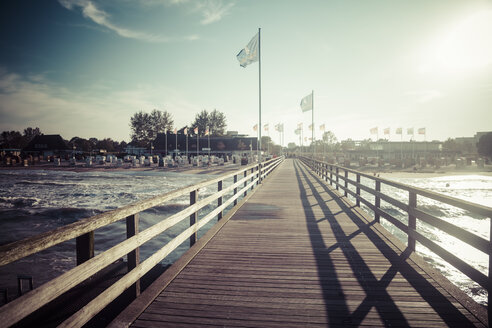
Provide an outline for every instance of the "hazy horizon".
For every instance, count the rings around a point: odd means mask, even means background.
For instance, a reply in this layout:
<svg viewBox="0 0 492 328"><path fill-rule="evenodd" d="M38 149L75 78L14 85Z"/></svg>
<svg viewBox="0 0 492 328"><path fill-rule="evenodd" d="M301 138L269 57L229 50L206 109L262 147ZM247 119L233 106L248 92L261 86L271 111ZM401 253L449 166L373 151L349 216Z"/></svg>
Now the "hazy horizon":
<svg viewBox="0 0 492 328"><path fill-rule="evenodd" d="M305 136L310 136L311 112L302 112L299 105L302 98L314 91L314 117L317 140L322 136L318 126L323 124L340 140L377 138L369 129L379 127L379 138L387 138L383 130L391 127L390 141L400 141L394 129L403 127L403 140L410 140L405 129L414 128L416 142L425 140L417 129L426 128L426 141L460 137L472 137L476 132L492 130L492 6L489 1L470 0L402 1L283 1L159 0L119 1L79 0L39 1L30 0L0 3L0 130L21 130L29 126L38 127L46 134L59 134L68 139L75 136L130 140L130 117L137 111L166 110L172 114L177 129L191 123L199 111L216 109L226 114L228 130L254 136L253 126L258 123L258 62L241 68L235 56L261 28L262 92L262 125L269 123L270 136L276 144L280 142L274 125L284 123L284 145L300 140L294 133L298 123L303 122Z"/></svg>

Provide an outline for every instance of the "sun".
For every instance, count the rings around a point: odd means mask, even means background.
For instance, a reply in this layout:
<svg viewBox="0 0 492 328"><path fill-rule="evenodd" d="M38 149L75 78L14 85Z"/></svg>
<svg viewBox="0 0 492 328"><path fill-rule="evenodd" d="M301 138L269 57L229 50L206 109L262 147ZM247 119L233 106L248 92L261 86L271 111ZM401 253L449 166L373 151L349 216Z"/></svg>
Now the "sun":
<svg viewBox="0 0 492 328"><path fill-rule="evenodd" d="M492 65L492 9L487 9L476 12L455 23L448 26L443 33L434 40L429 48L430 52L430 62L427 70L437 71L451 73L470 73L479 71Z"/></svg>

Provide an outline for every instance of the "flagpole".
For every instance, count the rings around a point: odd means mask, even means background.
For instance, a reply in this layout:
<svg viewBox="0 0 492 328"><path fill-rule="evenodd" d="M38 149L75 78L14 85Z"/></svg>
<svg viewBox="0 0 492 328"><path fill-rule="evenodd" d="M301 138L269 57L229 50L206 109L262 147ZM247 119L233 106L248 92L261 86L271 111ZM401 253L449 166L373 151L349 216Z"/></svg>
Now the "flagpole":
<svg viewBox="0 0 492 328"><path fill-rule="evenodd" d="M262 128L261 119L261 28L258 28L258 46L259 76L259 147L258 158L258 162L261 163L261 126ZM261 167L259 164L259 172L258 183L261 183Z"/></svg>
<svg viewBox="0 0 492 328"><path fill-rule="evenodd" d="M314 145L314 90L312 90L312 98L311 96L312 104L312 137L312 144L311 142L313 149L313 159L315 154Z"/></svg>

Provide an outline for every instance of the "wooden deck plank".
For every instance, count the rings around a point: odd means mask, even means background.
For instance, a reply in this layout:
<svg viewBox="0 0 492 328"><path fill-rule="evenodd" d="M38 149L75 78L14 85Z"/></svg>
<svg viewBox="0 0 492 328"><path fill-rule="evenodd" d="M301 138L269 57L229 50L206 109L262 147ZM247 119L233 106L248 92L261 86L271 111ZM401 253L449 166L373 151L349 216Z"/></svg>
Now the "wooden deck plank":
<svg viewBox="0 0 492 328"><path fill-rule="evenodd" d="M407 254L403 245L318 178L299 162L287 159L167 286L147 309L132 323L132 327L288 327L365 326L370 327L391 326L434 327L450 326L459 327L485 327L483 313L471 312L461 296L457 299L442 282L443 277L423 266L414 255Z"/></svg>

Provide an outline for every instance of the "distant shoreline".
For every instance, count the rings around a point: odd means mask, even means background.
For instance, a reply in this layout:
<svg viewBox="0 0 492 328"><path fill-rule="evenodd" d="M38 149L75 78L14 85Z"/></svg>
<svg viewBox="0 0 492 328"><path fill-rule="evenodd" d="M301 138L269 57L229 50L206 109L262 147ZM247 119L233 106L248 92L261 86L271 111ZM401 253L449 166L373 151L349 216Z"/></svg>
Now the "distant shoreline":
<svg viewBox="0 0 492 328"><path fill-rule="evenodd" d="M473 175L488 176L492 176L492 172L488 171L460 171L455 170L451 171L447 171L425 172L401 172L396 171L390 172L382 172L376 173L379 177L388 179L395 178L429 178L451 176L458 176Z"/></svg>
<svg viewBox="0 0 492 328"><path fill-rule="evenodd" d="M237 170L243 167L239 164L228 163L220 166L215 164L208 167L199 166L199 167L190 165L174 167L144 166L134 167L127 163L122 166L96 164L88 168L84 164L80 163L75 166L71 166L64 162L60 166L56 166L52 163L44 163L28 166L0 166L0 170L49 170L79 172L110 172L133 171L144 171L167 172L191 174L210 174L217 175ZM428 178L448 176L473 175L492 176L492 167L480 168L473 167L473 168L466 167L462 169L456 169L454 165L437 169L427 168L414 171L408 169L380 169L373 167L353 168L356 170L368 174L374 174L383 178Z"/></svg>
<svg viewBox="0 0 492 328"><path fill-rule="evenodd" d="M492 166L487 164L485 168L471 167L466 167L459 169L452 165L436 168L426 168L414 170L408 169L390 169L366 168L362 172L369 174L375 174L380 177L389 178L428 178L448 176L471 175L492 176Z"/></svg>

